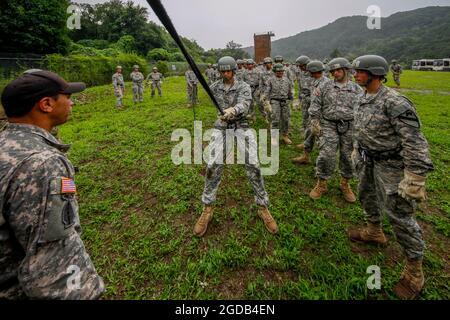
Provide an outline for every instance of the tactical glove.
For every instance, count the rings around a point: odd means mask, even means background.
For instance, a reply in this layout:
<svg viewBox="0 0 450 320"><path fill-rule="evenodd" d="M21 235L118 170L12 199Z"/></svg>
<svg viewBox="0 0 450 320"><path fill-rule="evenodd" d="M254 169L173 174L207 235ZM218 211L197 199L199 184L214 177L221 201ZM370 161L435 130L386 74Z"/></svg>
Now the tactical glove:
<svg viewBox="0 0 450 320"><path fill-rule="evenodd" d="M319 119L312 119L311 122L311 131L313 135L317 137L319 136L321 132L321 128L320 121Z"/></svg>
<svg viewBox="0 0 450 320"><path fill-rule="evenodd" d="M236 112L235 108L232 107L224 110L224 114L220 117L221 120L226 121L230 121L234 120L235 116L236 116Z"/></svg>
<svg viewBox="0 0 450 320"><path fill-rule="evenodd" d="M425 184L426 177L415 174L404 169L404 176L403 180L399 183L398 190L398 194L402 197L408 200L412 200L423 201L426 199Z"/></svg>
<svg viewBox="0 0 450 320"><path fill-rule="evenodd" d="M272 112L272 108L270 102L266 100L264 103L264 111L268 113L271 113Z"/></svg>

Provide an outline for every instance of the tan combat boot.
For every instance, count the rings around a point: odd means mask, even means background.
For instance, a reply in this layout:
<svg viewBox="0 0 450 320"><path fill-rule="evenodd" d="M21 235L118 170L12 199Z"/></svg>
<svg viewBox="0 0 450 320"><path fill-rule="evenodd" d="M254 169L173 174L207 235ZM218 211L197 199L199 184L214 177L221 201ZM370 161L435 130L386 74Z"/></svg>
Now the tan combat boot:
<svg viewBox="0 0 450 320"><path fill-rule="evenodd" d="M303 155L300 157L299 157L292 159L292 162L298 164L310 164L311 162L309 156L310 153L306 151L305 151Z"/></svg>
<svg viewBox="0 0 450 320"><path fill-rule="evenodd" d="M302 143L303 144L296 145L296 149L297 148L301 150L304 150L304 144Z"/></svg>
<svg viewBox="0 0 450 320"><path fill-rule="evenodd" d="M400 281L396 284L394 288L394 292L398 298L403 299L413 299L417 298L421 291L424 285L424 277L422 267L422 260L420 259L418 260L407 260L407 262L400 278Z"/></svg>
<svg viewBox="0 0 450 320"><path fill-rule="evenodd" d="M310 196L313 200L317 200L321 198L321 196L327 192L327 180L321 179L319 179L316 185L310 193Z"/></svg>
<svg viewBox="0 0 450 320"><path fill-rule="evenodd" d="M355 241L378 244L384 246L387 244L387 240L380 224L368 222L367 226L350 232L349 237L351 241Z"/></svg>
<svg viewBox="0 0 450 320"><path fill-rule="evenodd" d="M276 234L278 231L278 227L276 222L271 215L267 207L259 206L258 207L258 213L259 217L263 220L266 228L271 234Z"/></svg>
<svg viewBox="0 0 450 320"><path fill-rule="evenodd" d="M194 227L194 234L197 236L201 237L206 233L208 225L212 218L213 214L213 207L211 206L205 205L202 213L195 226Z"/></svg>
<svg viewBox="0 0 450 320"><path fill-rule="evenodd" d="M290 145L292 144L292 142L289 138L288 135L283 135L282 138L282 140L285 144Z"/></svg>
<svg viewBox="0 0 450 320"><path fill-rule="evenodd" d="M356 201L356 197L353 192L348 182L349 182L349 180L344 178L343 177L340 184L340 188L343 194L344 199L348 202L351 203L355 203Z"/></svg>

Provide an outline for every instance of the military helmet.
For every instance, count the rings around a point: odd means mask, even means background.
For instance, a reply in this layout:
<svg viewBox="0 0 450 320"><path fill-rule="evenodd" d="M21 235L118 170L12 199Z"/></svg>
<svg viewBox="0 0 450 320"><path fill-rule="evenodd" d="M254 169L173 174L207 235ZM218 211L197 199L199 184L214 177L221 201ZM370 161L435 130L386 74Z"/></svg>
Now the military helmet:
<svg viewBox="0 0 450 320"><path fill-rule="evenodd" d="M153 70L158 70L157 67L153 67L152 71Z"/></svg>
<svg viewBox="0 0 450 320"><path fill-rule="evenodd" d="M272 58L270 57L266 57L266 59L265 57L263 61L265 65L266 64L268 64L271 63L269 64L273 63Z"/></svg>
<svg viewBox="0 0 450 320"><path fill-rule="evenodd" d="M139 65L135 65L134 64L133 69L138 68L139 68Z"/></svg>
<svg viewBox="0 0 450 320"><path fill-rule="evenodd" d="M397 61L398 60L394 59L393 58L392 63L397 63Z"/></svg>
<svg viewBox="0 0 450 320"><path fill-rule="evenodd" d="M299 56L296 60L295 62L296 64L297 65L306 65L311 61L309 57L307 56L301 55L303 56Z"/></svg>
<svg viewBox="0 0 450 320"><path fill-rule="evenodd" d="M275 56L274 60L277 64L278 62L282 63L284 59L281 55L276 55L278 56Z"/></svg>
<svg viewBox="0 0 450 320"><path fill-rule="evenodd" d="M380 76L384 76L388 74L389 70L389 66L387 62L383 57L376 55L365 55L359 57L354 60L352 65L355 70L362 70L367 71L373 75Z"/></svg>
<svg viewBox="0 0 450 320"><path fill-rule="evenodd" d="M213 64L213 68L217 68L219 66L217 64Z"/></svg>
<svg viewBox="0 0 450 320"><path fill-rule="evenodd" d="M25 71L24 70L23 74L29 74L42 71L44 70L40 69L29 69Z"/></svg>
<svg viewBox="0 0 450 320"><path fill-rule="evenodd" d="M352 68L352 66L348 60L344 58L335 58L328 62L329 71L333 71L341 68L348 69Z"/></svg>
<svg viewBox="0 0 450 320"><path fill-rule="evenodd" d="M280 71L284 71L284 67L283 64L279 63L275 63L274 68L273 66L273 71L276 72Z"/></svg>
<svg viewBox="0 0 450 320"><path fill-rule="evenodd" d="M238 65L244 64L244 60L240 59L237 59L236 62Z"/></svg>
<svg viewBox="0 0 450 320"><path fill-rule="evenodd" d="M237 66L236 60L232 57L228 56L223 56L225 57L220 58L218 62L218 67L219 71L232 71L236 70Z"/></svg>
<svg viewBox="0 0 450 320"><path fill-rule="evenodd" d="M308 63L306 68L308 72L313 73L317 72L321 72L325 70L324 64L321 61L317 60L313 60Z"/></svg>
<svg viewBox="0 0 450 320"><path fill-rule="evenodd" d="M116 65L116 69L122 69L122 66L118 65L117 67Z"/></svg>
<svg viewBox="0 0 450 320"><path fill-rule="evenodd" d="M247 64L251 64L254 65L255 63L253 59L247 59L246 62Z"/></svg>

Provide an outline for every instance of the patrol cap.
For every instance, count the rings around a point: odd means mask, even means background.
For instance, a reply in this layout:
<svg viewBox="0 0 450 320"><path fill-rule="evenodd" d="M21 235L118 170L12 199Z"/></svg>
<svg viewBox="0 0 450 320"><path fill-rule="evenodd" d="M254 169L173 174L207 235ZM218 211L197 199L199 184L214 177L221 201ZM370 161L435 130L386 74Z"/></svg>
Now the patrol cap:
<svg viewBox="0 0 450 320"><path fill-rule="evenodd" d="M71 94L80 92L86 89L86 85L81 82L67 82L57 74L49 71L41 70L37 71L29 70L11 82L5 87L1 97L1 101L7 115L8 116L19 116L27 114L19 111L27 107L32 106L41 99L45 97L52 97L61 94Z"/></svg>

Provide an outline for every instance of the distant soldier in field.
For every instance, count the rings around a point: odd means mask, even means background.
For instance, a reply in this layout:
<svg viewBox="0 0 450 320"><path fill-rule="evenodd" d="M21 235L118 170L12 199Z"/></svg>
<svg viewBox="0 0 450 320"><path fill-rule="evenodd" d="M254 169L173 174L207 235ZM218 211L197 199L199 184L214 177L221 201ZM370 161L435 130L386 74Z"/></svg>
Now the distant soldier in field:
<svg viewBox="0 0 450 320"><path fill-rule="evenodd" d="M208 80L208 85L211 85L213 83L214 77L214 72L215 72L212 66L213 65L209 63L205 71L205 74Z"/></svg>
<svg viewBox="0 0 450 320"><path fill-rule="evenodd" d="M425 246L421 229L415 218L414 213L418 202L426 199L425 184L427 174L434 169L430 156L427 141L420 129L421 125L415 106L410 100L384 85L390 67L383 57L373 55L367 55L356 58L353 63L356 82L366 89L355 111L355 147L352 156L359 179L359 196L367 221L368 226L349 232L349 240L382 245L386 245L387 241L382 228L382 213L386 212L398 242L406 255L407 261L399 282L394 287L395 294L402 299L412 299L418 296L424 285L424 278L422 264Z"/></svg>
<svg viewBox="0 0 450 320"><path fill-rule="evenodd" d="M187 87L188 103L188 107L191 107L197 105L198 101L198 88L197 86L198 80L195 74L191 69L190 66L186 72L185 71L185 76Z"/></svg>
<svg viewBox="0 0 450 320"><path fill-rule="evenodd" d="M71 146L62 144L50 134L51 129L67 121L73 105L70 95L85 90L85 83L69 83L54 73L42 70L24 74L11 82L5 87L1 98L9 123L0 135L0 299L98 299L105 289L104 282L98 274L80 236L81 230L75 180L75 170L65 154Z"/></svg>
<svg viewBox="0 0 450 320"><path fill-rule="evenodd" d="M218 66L217 64L213 64L213 71L211 73L211 83L213 83L217 81L221 80L221 75L219 71L218 70Z"/></svg>
<svg viewBox="0 0 450 320"><path fill-rule="evenodd" d="M290 110L289 102L293 100L292 87L292 83L284 74L284 67L282 63L275 63L273 70L275 72L275 76L269 79L266 86L264 95L267 99L265 103L271 115L271 129L279 129L281 133L281 138L284 143L288 145L292 144L292 142L289 138Z"/></svg>
<svg viewBox="0 0 450 320"><path fill-rule="evenodd" d="M118 108L122 108L123 104L123 98L125 91L125 85L122 73L122 69L121 65L116 67L116 72L112 77L112 83L114 88L114 92L117 98L117 106Z"/></svg>
<svg viewBox="0 0 450 320"><path fill-rule="evenodd" d="M153 98L155 94L155 89L157 89L160 97L162 96L162 91L161 86L163 82L164 77L162 73L158 72L158 68L157 67L153 67L152 72L147 76L146 81L149 82L151 81L151 97Z"/></svg>
<svg viewBox="0 0 450 320"><path fill-rule="evenodd" d="M267 85L270 78L274 77L275 75L272 69L273 69L273 61L271 57L266 57L263 61L264 65L264 69L262 73L261 71L260 78L260 80L259 89L261 93L260 96L260 103L265 106L264 110L265 112L266 122L270 124L270 111L266 102L266 98L265 94Z"/></svg>
<svg viewBox="0 0 450 320"><path fill-rule="evenodd" d="M6 127L8 122L7 119L6 115L2 106L1 104L0 106L0 132Z"/></svg>
<svg viewBox="0 0 450 320"><path fill-rule="evenodd" d="M144 75L139 71L139 67L138 65L134 65L133 67L133 71L130 75L131 81L132 79L133 93L133 99L134 103L141 102L143 102L144 86L143 88Z"/></svg>
<svg viewBox="0 0 450 320"><path fill-rule="evenodd" d="M349 61L343 58L334 58L329 63L329 69L334 78L334 81L327 81L317 87L311 94L311 103L308 111L310 118L312 133L318 137L319 154L316 165L316 175L318 180L316 185L310 193L310 197L315 200L320 199L322 195L326 193L328 181L332 176L335 170L337 153L339 152L339 165L341 177L340 188L346 201L350 203L356 202L356 197L351 189L349 182L353 175L353 166L351 160L351 154L353 150L353 129L354 111L358 104L359 99L362 93L361 87L355 83L351 81L351 76L348 71L352 67Z"/></svg>
<svg viewBox="0 0 450 320"><path fill-rule="evenodd" d="M392 60L392 65L391 63L390 69L393 75L393 78L398 87L399 85L400 87L400 75L403 71L402 66L399 64L398 64L397 60Z"/></svg>
<svg viewBox="0 0 450 320"><path fill-rule="evenodd" d="M214 125L214 129L210 147L214 151L208 161L204 191L203 190L202 201L204 205L203 212L194 227L194 234L198 236L202 236L206 233L208 226L213 216L213 206L215 202L224 167L224 163L230 149L226 147L227 143L226 134L227 130L232 130L241 141L247 140L247 143L237 143L238 147L245 158L245 165L248 179L252 186L255 197L255 201L258 207L258 214L263 221L267 230L272 234L278 233L278 226L268 210L269 202L269 198L265 188L263 178L259 164L256 138L253 133L249 128L246 118L252 98L250 86L244 82L236 79L235 74L237 68L236 61L231 57L226 56L221 58L218 63L219 69L222 75L222 81L218 81L213 84L211 89L220 106L223 108L224 112L217 120Z"/></svg>

